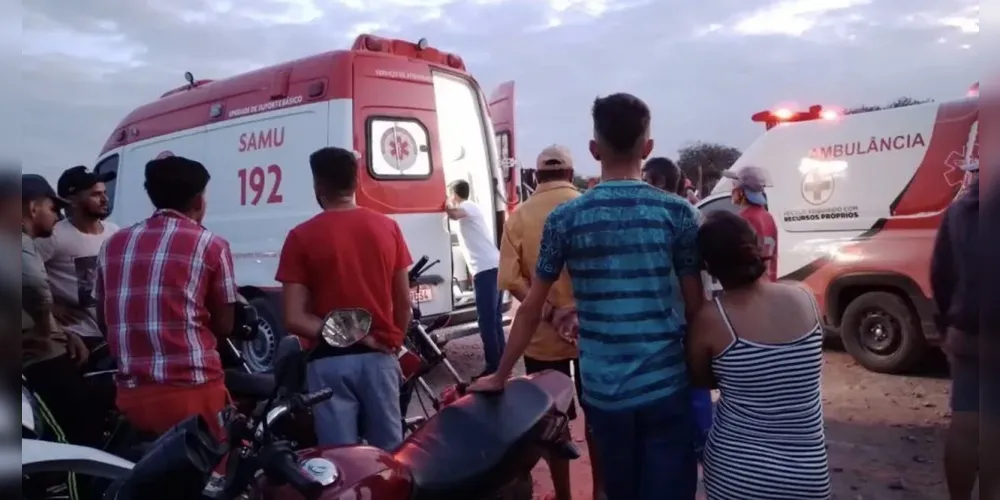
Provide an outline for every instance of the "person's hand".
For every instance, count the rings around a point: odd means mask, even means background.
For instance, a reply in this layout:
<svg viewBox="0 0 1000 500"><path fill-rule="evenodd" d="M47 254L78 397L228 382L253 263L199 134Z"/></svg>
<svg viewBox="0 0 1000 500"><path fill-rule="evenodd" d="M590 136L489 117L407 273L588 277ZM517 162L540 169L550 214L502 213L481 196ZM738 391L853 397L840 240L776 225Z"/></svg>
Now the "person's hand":
<svg viewBox="0 0 1000 500"><path fill-rule="evenodd" d="M82 366L85 365L89 358L89 351L81 338L77 334L66 332L68 353L71 359L75 361L78 366Z"/></svg>
<svg viewBox="0 0 1000 500"><path fill-rule="evenodd" d="M60 304L54 304L52 310L52 314L58 324L66 324L73 323L76 319L73 311L69 308Z"/></svg>
<svg viewBox="0 0 1000 500"><path fill-rule="evenodd" d="M361 339L360 343L370 348L383 353L390 354L394 354L394 350L383 344L377 340L371 335L368 335Z"/></svg>
<svg viewBox="0 0 1000 500"><path fill-rule="evenodd" d="M579 333L579 323L577 313L575 308L564 308L555 310L551 322L561 339L571 344L576 345L578 341Z"/></svg>
<svg viewBox="0 0 1000 500"><path fill-rule="evenodd" d="M507 377L503 377L496 373L478 379L469 386L467 390L469 392L500 392L505 388L507 381Z"/></svg>
<svg viewBox="0 0 1000 500"><path fill-rule="evenodd" d="M551 302L546 301L543 306L542 311L542 320L548 322L555 324L553 316L556 308Z"/></svg>

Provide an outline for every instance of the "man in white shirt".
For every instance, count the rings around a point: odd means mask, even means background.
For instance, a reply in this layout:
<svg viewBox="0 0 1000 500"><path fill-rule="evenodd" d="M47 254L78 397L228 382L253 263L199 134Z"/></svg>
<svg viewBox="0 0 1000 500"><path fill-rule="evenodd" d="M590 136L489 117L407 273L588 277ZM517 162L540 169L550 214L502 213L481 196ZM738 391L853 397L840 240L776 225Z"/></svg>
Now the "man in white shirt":
<svg viewBox="0 0 1000 500"><path fill-rule="evenodd" d="M473 282L480 334L482 339L486 364L485 370L480 376L492 374L497 370L506 342L502 321L501 306L502 296L498 288L499 250L488 228L483 212L474 202L470 201L470 183L460 179L449 186L450 204L447 208L448 216L453 220L457 220L459 227L459 239L464 258L474 278Z"/></svg>
<svg viewBox="0 0 1000 500"><path fill-rule="evenodd" d="M97 270L97 256L105 241L120 228L104 220L109 214L109 201L106 183L113 181L117 175L113 172L101 174L89 171L85 166L76 166L65 171L57 181L57 191L59 196L69 201L68 217L56 224L51 237L35 240L36 251L45 264L54 301L53 313L59 326L65 331L79 335L91 352L91 359L103 358L107 353L102 331L97 321L96 310L97 305L93 293Z"/></svg>

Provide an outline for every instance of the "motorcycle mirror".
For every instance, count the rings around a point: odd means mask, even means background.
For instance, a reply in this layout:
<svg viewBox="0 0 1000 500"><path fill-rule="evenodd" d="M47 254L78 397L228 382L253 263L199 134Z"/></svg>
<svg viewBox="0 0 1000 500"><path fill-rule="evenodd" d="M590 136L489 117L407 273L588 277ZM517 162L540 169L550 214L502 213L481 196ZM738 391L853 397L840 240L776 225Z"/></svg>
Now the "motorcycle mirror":
<svg viewBox="0 0 1000 500"><path fill-rule="evenodd" d="M321 332L321 336L328 345L338 348L350 347L368 335L371 326L372 316L368 311L361 309L338 309L328 314L324 320Z"/></svg>

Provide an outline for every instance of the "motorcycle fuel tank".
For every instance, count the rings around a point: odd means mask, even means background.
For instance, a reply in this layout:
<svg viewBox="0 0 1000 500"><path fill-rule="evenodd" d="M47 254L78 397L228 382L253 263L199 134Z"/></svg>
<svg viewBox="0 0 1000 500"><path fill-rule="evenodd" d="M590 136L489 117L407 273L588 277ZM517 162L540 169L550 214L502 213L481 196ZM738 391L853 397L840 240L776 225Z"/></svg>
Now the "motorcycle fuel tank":
<svg viewBox="0 0 1000 500"><path fill-rule="evenodd" d="M311 448L299 452L299 462L306 472L322 483L333 480L317 500L403 500L411 498L412 488L412 480L408 470L396 461L392 455L376 448L355 446L332 448ZM264 476L257 484L255 500L306 500L303 496L290 485L276 485Z"/></svg>

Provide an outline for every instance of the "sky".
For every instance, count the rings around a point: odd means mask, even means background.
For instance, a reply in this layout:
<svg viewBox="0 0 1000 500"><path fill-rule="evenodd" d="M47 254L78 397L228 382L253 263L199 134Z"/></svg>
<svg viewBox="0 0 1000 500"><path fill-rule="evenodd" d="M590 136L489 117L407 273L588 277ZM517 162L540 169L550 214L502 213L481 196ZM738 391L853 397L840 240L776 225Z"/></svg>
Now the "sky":
<svg viewBox="0 0 1000 500"><path fill-rule="evenodd" d="M962 96L978 78L985 49L979 39L979 1L972 0L707 0L676 2L664 0L236 0L33 0L22 4L22 25L11 15L0 21L0 58L15 57L16 35L21 34L21 82L0 77L3 100L20 110L20 118L0 124L4 137L20 137L20 155L25 172L39 172L53 179L64 169L76 164L92 166L101 146L120 119L132 109L183 83L183 72L190 71L198 78L219 78L316 53L347 48L360 32L413 40L426 37L434 47L461 55L487 95L501 82L515 80L518 158L531 161L543 147L556 142L574 151L581 173L596 174L597 167L585 157L592 132L589 113L595 96L628 91L647 101L652 111L656 154L676 157L677 148L695 141L711 141L745 149L764 129L749 119L755 112L780 106L826 105L835 107L888 102L901 96L942 100Z"/></svg>

